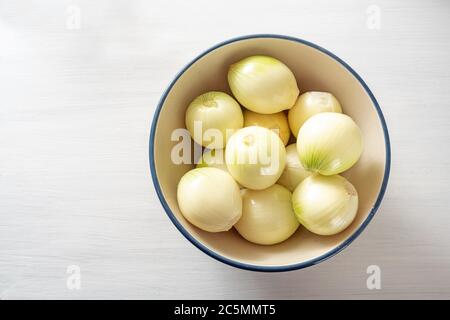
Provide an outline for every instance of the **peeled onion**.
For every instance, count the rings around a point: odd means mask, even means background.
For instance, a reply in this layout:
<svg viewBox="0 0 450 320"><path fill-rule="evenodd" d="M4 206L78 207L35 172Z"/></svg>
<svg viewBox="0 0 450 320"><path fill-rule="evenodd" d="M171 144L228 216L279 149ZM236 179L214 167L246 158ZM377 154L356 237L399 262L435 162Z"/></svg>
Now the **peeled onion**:
<svg viewBox="0 0 450 320"><path fill-rule="evenodd" d="M283 241L289 238L299 227L299 223L295 216L292 206L292 196L290 191L279 185L276 184L266 189L257 191L246 189L242 190L243 208L242 217L235 225L236 230L247 240L256 244L269 245L275 244Z"/></svg>
<svg viewBox="0 0 450 320"><path fill-rule="evenodd" d="M340 173L350 168L357 162L361 155L363 148L363 143L361 131L354 121L349 116L338 113L326 113L318 113L306 121L299 131L297 143L297 149L301 163L305 169L325 175L332 175Z"/></svg>
<svg viewBox="0 0 450 320"><path fill-rule="evenodd" d="M298 184L312 173L306 170L305 170L300 162L297 150L296 144L295 143L286 147L286 165L284 170L277 183L287 188L292 192L294 191Z"/></svg>
<svg viewBox="0 0 450 320"><path fill-rule="evenodd" d="M288 117L289 125L294 136L297 137L299 130L306 120L307 120L314 115L323 112L331 112L342 113L342 109L340 103L331 93L325 92L310 91L300 95L293 107L289 110Z"/></svg>
<svg viewBox="0 0 450 320"><path fill-rule="evenodd" d="M177 194L178 205L183 216L192 224L203 230L211 232L219 232L228 230L240 219L242 212L242 201L238 185L228 173L217 168L204 167L206 168L199 168L188 171L181 179L178 185Z"/></svg>
<svg viewBox="0 0 450 320"><path fill-rule="evenodd" d="M264 189L272 185L278 180L282 173L285 166L286 156L285 148L279 136L270 130L259 126L249 126L241 129L231 136L227 144L225 156L227 168L230 173L236 181L246 188L258 190Z"/></svg>
<svg viewBox="0 0 450 320"><path fill-rule="evenodd" d="M254 112L249 110L244 110L244 127L253 126L260 126L272 130L277 133L283 142L284 145L287 145L290 135L290 130L286 115L282 112L271 114L262 114Z"/></svg>
<svg viewBox="0 0 450 320"><path fill-rule="evenodd" d="M350 225L355 218L358 208L358 195L356 190L352 184L344 178L338 175L330 176L322 176L317 174L309 177L304 180L298 185L293 194L293 206L296 216L302 225L312 232L321 235L333 235L342 231Z"/></svg>
<svg viewBox="0 0 450 320"><path fill-rule="evenodd" d="M205 167L212 167L220 169L225 171L228 172L228 170L225 161L225 150L223 149L214 149L210 150L206 149L204 153L203 151L202 157L199 160L196 167L198 168Z"/></svg>
<svg viewBox="0 0 450 320"><path fill-rule="evenodd" d="M205 150L198 162L196 166L197 168L208 167L212 167L220 169L228 173L229 173L225 160L225 149L214 149L210 150L206 149ZM237 183L240 188L243 187L238 183Z"/></svg>
<svg viewBox="0 0 450 320"><path fill-rule="evenodd" d="M228 83L233 94L240 103L248 109L258 113L269 114L276 113L291 108L294 104L298 96L299 91L295 77L291 70L284 64L280 61L274 58L266 56L251 56L231 65L228 72Z"/></svg>
<svg viewBox="0 0 450 320"><path fill-rule="evenodd" d="M187 109L185 117L186 128L187 128L195 142L210 149L221 148L225 147L227 139L234 131L243 127L243 114L240 106L232 97L225 93L216 91L210 91L199 96L191 102Z"/></svg>

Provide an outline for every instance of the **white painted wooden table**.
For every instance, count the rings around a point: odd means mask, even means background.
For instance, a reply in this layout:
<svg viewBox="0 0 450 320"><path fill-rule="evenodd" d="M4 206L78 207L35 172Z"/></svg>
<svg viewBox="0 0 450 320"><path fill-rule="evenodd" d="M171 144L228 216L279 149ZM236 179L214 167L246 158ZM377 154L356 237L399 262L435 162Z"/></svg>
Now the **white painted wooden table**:
<svg viewBox="0 0 450 320"><path fill-rule="evenodd" d="M245 1L110 1L14 1L0 0L0 298L64 298L138 298L411 298L450 298L450 18L450 1ZM314 267L289 273L269 274L238 270L211 259L186 241L167 218L154 192L148 165L148 147L149 125L159 97L179 69L200 52L225 39L250 33L278 33L304 38L331 50L357 70L370 86L380 103L390 130L393 157L390 182L383 204L371 224L351 246L334 258ZM381 290L368 290L366 269L370 264L381 267ZM81 288L70 290L66 285L69 265L78 265L81 271Z"/></svg>

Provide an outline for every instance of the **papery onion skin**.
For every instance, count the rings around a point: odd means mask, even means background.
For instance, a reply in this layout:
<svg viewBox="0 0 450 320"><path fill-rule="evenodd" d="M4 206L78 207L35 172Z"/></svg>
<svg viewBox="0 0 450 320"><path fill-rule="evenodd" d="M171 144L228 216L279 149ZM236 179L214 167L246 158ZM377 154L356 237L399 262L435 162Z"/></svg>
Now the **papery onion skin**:
<svg viewBox="0 0 450 320"><path fill-rule="evenodd" d="M203 146L211 148L224 148L228 137L234 131L243 127L243 116L241 108L237 101L229 95L223 92L216 91L212 91L203 94L194 99L187 108L185 118L186 127L190 133L194 141ZM209 129L214 129L219 130L221 137L220 141L214 141L215 139L211 137L205 137L205 132ZM195 121L199 121L201 125L201 134L195 132Z"/></svg>
<svg viewBox="0 0 450 320"><path fill-rule="evenodd" d="M255 112L265 114L271 114L290 109L294 104L298 96L299 91L295 77L291 70L282 62L272 57L266 56L250 56L231 65L228 72L228 82L231 90L234 96L244 107Z"/></svg>
<svg viewBox="0 0 450 320"><path fill-rule="evenodd" d="M280 112L272 114L262 114L258 113L248 110L244 110L244 127L253 126L260 126L272 130L277 133L283 142L284 145L287 145L290 135L290 130L287 118L284 112Z"/></svg>
<svg viewBox="0 0 450 320"><path fill-rule="evenodd" d="M182 214L190 223L203 230L210 232L220 232L229 230L240 218L242 214L242 201L239 187L230 174L220 169L216 168L204 167L206 168L199 168L188 171L181 179L178 185L177 192L177 198L179 207Z"/></svg>
<svg viewBox="0 0 450 320"><path fill-rule="evenodd" d="M265 189L276 183L284 170L286 159L286 154L284 145L279 136L270 130L259 126L250 126L239 130L231 136L227 144L225 157L228 170L233 177L238 183L247 188L257 190Z"/></svg>
<svg viewBox="0 0 450 320"><path fill-rule="evenodd" d="M282 186L276 184L266 189L257 191L246 189L242 190L243 208L242 217L235 225L236 230L247 240L254 243L264 245L272 245L286 240L298 229L299 223L295 216L292 206L292 195L290 191Z"/></svg>
<svg viewBox="0 0 450 320"><path fill-rule="evenodd" d="M298 184L312 173L304 169L301 163L298 155L297 148L295 143L286 147L286 165L284 170L277 183L285 187L292 192L294 191Z"/></svg>
<svg viewBox="0 0 450 320"><path fill-rule="evenodd" d="M293 107L289 110L288 117L289 125L294 136L297 137L299 130L306 120L315 115L322 112L331 112L342 113L341 105L334 95L330 93L326 92L310 91L311 92L306 92L299 96L296 102Z"/></svg>
<svg viewBox="0 0 450 320"><path fill-rule="evenodd" d="M361 131L355 122L347 115L336 113L320 113L308 119L300 129L297 142L297 149L301 163L305 169L325 175L332 175L341 173L353 166L360 158L363 148L363 141Z"/></svg>
<svg viewBox="0 0 450 320"><path fill-rule="evenodd" d="M352 184L343 177L338 175L330 176L324 176L316 174L307 178L297 186L293 194L293 206L296 216L301 224L310 231L319 235L334 235L346 229L352 222L357 214L358 206L358 195L356 190Z"/></svg>

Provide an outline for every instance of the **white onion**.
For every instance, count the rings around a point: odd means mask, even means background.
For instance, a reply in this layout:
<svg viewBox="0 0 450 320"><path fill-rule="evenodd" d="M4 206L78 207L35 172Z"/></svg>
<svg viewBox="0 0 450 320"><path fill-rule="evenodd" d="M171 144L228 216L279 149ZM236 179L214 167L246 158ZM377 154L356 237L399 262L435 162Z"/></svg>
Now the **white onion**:
<svg viewBox="0 0 450 320"><path fill-rule="evenodd" d="M231 136L227 144L225 157L228 170L235 180L244 187L257 190L264 189L274 184L279 178L282 173L285 166L286 156L285 148L279 136L274 133L270 130L259 126L250 126L239 130Z"/></svg>
<svg viewBox="0 0 450 320"><path fill-rule="evenodd" d="M246 108L255 112L266 114L276 113L291 108L294 104L298 96L299 91L295 77L291 70L284 64L280 61L274 58L266 56L251 56L231 65L228 72L228 83L233 94L240 103Z"/></svg>
<svg viewBox="0 0 450 320"><path fill-rule="evenodd" d="M228 173L229 173L225 160L225 149L214 149L210 150L206 148L196 166L197 168L208 167L212 167L220 169ZM238 183L236 182L241 189L242 186Z"/></svg>
<svg viewBox="0 0 450 320"><path fill-rule="evenodd" d="M299 130L306 120L307 120L314 115L323 112L331 112L342 113L342 109L340 104L338 100L330 93L326 92L322 92L310 91L312 92L307 92L300 95L293 107L289 111L288 115L289 125L294 136L297 137Z"/></svg>
<svg viewBox="0 0 450 320"><path fill-rule="evenodd" d="M346 115L338 113L327 113L329 112L315 115L306 121L299 131L297 143L297 149L301 163L305 169L325 175L332 175L340 173L352 167L359 160L363 147L363 143L361 131L354 121Z"/></svg>
<svg viewBox="0 0 450 320"><path fill-rule="evenodd" d="M312 173L306 170L305 170L300 162L297 150L296 144L295 143L286 147L286 165L284 170L277 183L287 188L292 192L294 191L298 184Z"/></svg>
<svg viewBox="0 0 450 320"><path fill-rule="evenodd" d="M290 130L287 118L284 112L280 112L272 114L262 114L258 113L248 110L244 110L244 127L253 126L260 126L272 130L277 133L283 142L284 145L287 145L290 135Z"/></svg>
<svg viewBox="0 0 450 320"><path fill-rule="evenodd" d="M242 236L249 241L257 244L270 245L281 242L289 238L299 227L299 223L295 216L292 206L292 196L290 191L281 186L276 184L264 190L252 190L246 189L242 190L243 208L241 219L234 226Z"/></svg>
<svg viewBox="0 0 450 320"><path fill-rule="evenodd" d="M195 142L210 149L221 148L225 147L227 139L234 131L243 127L243 114L240 106L232 97L225 93L216 91L210 91L199 96L191 102L187 109L185 117L185 124Z"/></svg>
<svg viewBox="0 0 450 320"><path fill-rule="evenodd" d="M321 235L333 235L339 233L349 226L354 219L356 215L358 207L358 195L356 190L352 184L344 178L338 175L330 176L322 176L318 174L309 177L304 180L298 185L293 194L293 208L298 219L302 225L312 232Z"/></svg>
<svg viewBox="0 0 450 320"><path fill-rule="evenodd" d="M224 172L228 172L228 170L225 161L225 150L223 149L214 149L210 150L206 149L205 150L202 155L202 156L199 160L196 167L198 168L207 167L212 167L220 169L226 171Z"/></svg>
<svg viewBox="0 0 450 320"><path fill-rule="evenodd" d="M192 224L203 230L211 232L219 232L228 230L240 219L242 212L242 201L239 187L230 175L226 172L217 168L206 168L199 168L188 171L181 179L178 185L177 194L178 205L184 217Z"/></svg>

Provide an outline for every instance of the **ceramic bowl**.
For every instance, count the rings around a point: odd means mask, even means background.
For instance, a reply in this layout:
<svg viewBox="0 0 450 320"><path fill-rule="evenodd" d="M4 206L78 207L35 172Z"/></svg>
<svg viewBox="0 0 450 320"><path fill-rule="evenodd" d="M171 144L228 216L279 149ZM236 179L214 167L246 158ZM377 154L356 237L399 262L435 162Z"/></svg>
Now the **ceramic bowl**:
<svg viewBox="0 0 450 320"><path fill-rule="evenodd" d="M156 109L151 127L149 150L150 166L155 189L165 211L180 232L191 242L206 254L224 263L240 268L257 271L287 271L311 266L331 257L349 245L364 229L372 219L382 200L388 180L390 165L390 148L388 132L382 112L374 96L360 76L346 63L327 50L307 41L287 36L273 35L253 35L232 39L221 43L202 53L181 70L164 93ZM286 64L295 74L301 93L310 90L332 92L341 103L344 113L352 117L361 129L365 144L363 153L358 163L344 174L357 189L359 196L359 208L356 218L350 226L342 232L333 236L319 236L311 233L302 227L289 239L279 244L270 246L256 245L245 240L233 229L227 232L215 233L208 233L197 228L184 219L178 207L176 194L178 181L193 165L186 164L178 165L171 162L171 149L179 142L171 140L171 133L178 128L184 128L185 111L189 103L197 96L207 91L216 90L231 93L227 81L227 72L229 65L245 57L256 54L273 56Z"/></svg>

